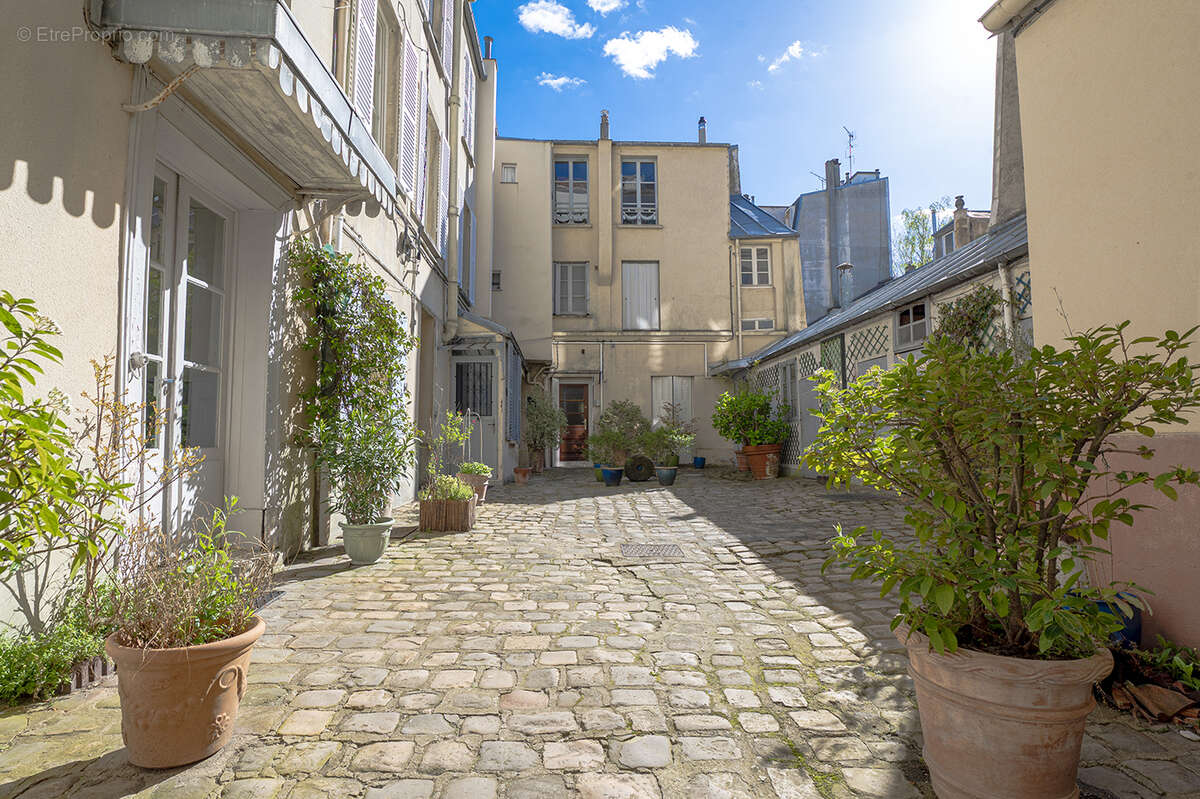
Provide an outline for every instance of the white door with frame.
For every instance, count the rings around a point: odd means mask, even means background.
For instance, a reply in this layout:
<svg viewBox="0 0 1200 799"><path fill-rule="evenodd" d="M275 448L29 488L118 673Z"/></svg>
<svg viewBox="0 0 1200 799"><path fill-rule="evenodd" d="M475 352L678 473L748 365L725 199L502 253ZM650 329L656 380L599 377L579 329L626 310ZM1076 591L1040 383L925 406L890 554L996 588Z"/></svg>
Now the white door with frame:
<svg viewBox="0 0 1200 799"><path fill-rule="evenodd" d="M150 213L149 249L144 280L144 311L142 352L145 357L143 384L146 401L160 407L163 425L154 437L156 468L161 468L163 457L181 447L196 448L203 457L198 467L163 495L162 517L173 531L190 526L224 501L224 425L227 400L227 346L228 291L234 240L234 213L216 199L160 163L155 171Z"/></svg>

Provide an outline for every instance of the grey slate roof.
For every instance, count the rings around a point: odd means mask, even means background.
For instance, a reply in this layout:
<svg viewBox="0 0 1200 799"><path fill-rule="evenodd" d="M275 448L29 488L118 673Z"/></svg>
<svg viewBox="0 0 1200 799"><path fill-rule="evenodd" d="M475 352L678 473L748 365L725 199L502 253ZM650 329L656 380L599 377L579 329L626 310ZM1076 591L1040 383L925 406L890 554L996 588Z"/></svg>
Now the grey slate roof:
<svg viewBox="0 0 1200 799"><path fill-rule="evenodd" d="M1021 215L997 227L950 254L892 280L840 310L823 317L807 327L768 345L748 356L725 364L713 370L716 374L748 368L754 361L762 361L820 340L842 329L853 325L885 310L900 306L966 281L994 268L997 262L1018 258L1027 252L1028 241L1025 215Z"/></svg>
<svg viewBox="0 0 1200 799"><path fill-rule="evenodd" d="M779 236L797 236L796 232L789 228L771 214L756 205L744 196L735 194L730 197L730 238L761 238Z"/></svg>

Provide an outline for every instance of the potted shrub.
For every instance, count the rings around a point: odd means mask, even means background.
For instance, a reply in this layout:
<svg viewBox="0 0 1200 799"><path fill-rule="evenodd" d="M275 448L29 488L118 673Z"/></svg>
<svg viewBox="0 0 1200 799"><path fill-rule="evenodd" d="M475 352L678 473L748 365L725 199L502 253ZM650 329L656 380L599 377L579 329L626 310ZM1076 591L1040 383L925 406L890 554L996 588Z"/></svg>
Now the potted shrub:
<svg viewBox="0 0 1200 799"><path fill-rule="evenodd" d="M484 502L492 471L487 464L480 462L464 462L458 466L457 479L471 486L477 498L477 505Z"/></svg>
<svg viewBox="0 0 1200 799"><path fill-rule="evenodd" d="M434 531L468 531L474 527L477 500L476 493L472 486L456 477L443 473L448 450L453 447L461 447L469 441L472 426L463 414L447 411L445 418L436 434L425 436L428 447L427 484L419 491L419 525L421 530Z"/></svg>
<svg viewBox="0 0 1200 799"><path fill-rule="evenodd" d="M736 393L724 392L715 405L712 419L714 428L722 437L742 445L741 451L755 480L778 477L782 446L790 434L791 428L788 419L790 407L775 401L774 394L755 391L747 388Z"/></svg>
<svg viewBox="0 0 1200 799"><path fill-rule="evenodd" d="M1043 346L1021 359L1010 350L990 351L942 334L930 339L920 360L909 359L886 371L876 369L840 390L831 371L818 374L823 425L805 460L836 485L859 483L903 496L915 537L894 538L862 528L837 533L829 563L848 563L854 578L880 581L883 594L897 593L901 604L892 626L908 649L924 736L924 757L939 797L1058 798L1076 796L1076 774L1085 719L1094 706L1092 684L1110 671L1113 659L1103 644L1124 620L1100 606L1102 602L1128 616L1134 600L1115 584L1088 584L1086 563L1099 553L1113 523L1132 524L1134 514L1147 507L1124 496L1130 489L1155 490L1174 500L1178 485L1198 483L1196 471L1175 467L1156 473L1110 466L1109 457L1154 453L1142 442L1161 426L1179 423L1200 405L1196 368L1181 357L1193 333L1127 341L1125 323L1072 336L1063 350Z"/></svg>
<svg viewBox="0 0 1200 799"><path fill-rule="evenodd" d="M675 449L671 431L664 427L645 432L639 440L639 449L647 455L655 463L655 471L659 484L665 486L673 485L677 476L678 466L678 455Z"/></svg>
<svg viewBox="0 0 1200 799"><path fill-rule="evenodd" d="M331 487L330 510L346 516L341 526L347 553L355 564L372 563L382 555L390 536L389 497L400 488L408 468L414 464L415 431L407 412L409 396L405 387L407 357L416 344L381 278L349 256L298 238L289 245L288 261L300 275L294 298L311 322L302 346L313 355L316 381L301 394L306 420L298 439L314 451L318 467L326 469Z"/></svg>
<svg viewBox="0 0 1200 799"><path fill-rule="evenodd" d="M659 426L668 432L670 443L670 452L665 457L663 465L670 466L678 466L683 451L690 449L694 444L696 436L696 422L695 418L688 420L683 419L681 406L677 403L665 402L662 406L662 411L659 421Z"/></svg>
<svg viewBox="0 0 1200 799"><path fill-rule="evenodd" d="M544 467L546 450L558 447L564 430L567 426L567 418L565 412L551 401L542 389L536 388L530 392L526 402L524 425L525 440L529 448L532 469L536 473L540 473Z"/></svg>
<svg viewBox="0 0 1200 799"><path fill-rule="evenodd" d="M617 430L606 430L594 434L588 438L587 444L588 450L592 457L601 464L600 471L606 486L613 487L620 485L627 456L628 448L628 442Z"/></svg>
<svg viewBox="0 0 1200 799"><path fill-rule="evenodd" d="M215 511L211 522L183 543L179 538L143 523L129 531L123 551L137 555L123 558L112 589L114 631L106 640L106 651L117 666L123 737L130 762L146 768L166 768L186 765L212 755L228 742L248 683L251 649L264 632L265 625L255 612L271 578L272 560L269 555L235 560L225 546L225 525L235 501Z"/></svg>

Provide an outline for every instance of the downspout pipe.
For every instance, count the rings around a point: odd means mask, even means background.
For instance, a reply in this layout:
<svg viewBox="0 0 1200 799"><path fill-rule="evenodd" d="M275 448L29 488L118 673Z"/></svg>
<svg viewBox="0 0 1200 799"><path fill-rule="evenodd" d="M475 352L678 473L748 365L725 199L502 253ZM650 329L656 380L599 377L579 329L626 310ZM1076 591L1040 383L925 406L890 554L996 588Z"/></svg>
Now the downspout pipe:
<svg viewBox="0 0 1200 799"><path fill-rule="evenodd" d="M448 191L448 222L446 268L448 278L445 323L445 340L452 338L458 333L458 306L460 285L459 238L460 198L458 194L459 153L461 97L460 88L463 61L462 44L465 25L465 3L470 0L454 0L452 44L452 61L449 78L450 90L448 117L449 182Z"/></svg>

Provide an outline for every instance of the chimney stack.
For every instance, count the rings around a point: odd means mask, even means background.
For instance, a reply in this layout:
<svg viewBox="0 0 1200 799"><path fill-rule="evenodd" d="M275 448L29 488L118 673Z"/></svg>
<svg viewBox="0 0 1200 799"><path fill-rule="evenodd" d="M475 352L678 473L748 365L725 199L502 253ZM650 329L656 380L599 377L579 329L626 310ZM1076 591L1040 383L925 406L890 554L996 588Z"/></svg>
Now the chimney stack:
<svg viewBox="0 0 1200 799"><path fill-rule="evenodd" d="M837 158L826 161L825 166L826 189L834 189L841 185L840 172L840 162Z"/></svg>
<svg viewBox="0 0 1200 799"><path fill-rule="evenodd" d="M698 142L701 144L707 144L707 123L705 117L701 116L698 123Z"/></svg>
<svg viewBox="0 0 1200 799"><path fill-rule="evenodd" d="M489 60L493 58L492 53L492 49L494 40L492 36L484 36L484 58Z"/></svg>
<svg viewBox="0 0 1200 799"><path fill-rule="evenodd" d="M600 140L608 140L610 137L610 132L609 111L605 109L601 111L600 132Z"/></svg>

